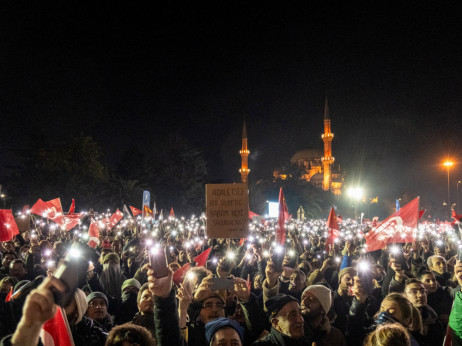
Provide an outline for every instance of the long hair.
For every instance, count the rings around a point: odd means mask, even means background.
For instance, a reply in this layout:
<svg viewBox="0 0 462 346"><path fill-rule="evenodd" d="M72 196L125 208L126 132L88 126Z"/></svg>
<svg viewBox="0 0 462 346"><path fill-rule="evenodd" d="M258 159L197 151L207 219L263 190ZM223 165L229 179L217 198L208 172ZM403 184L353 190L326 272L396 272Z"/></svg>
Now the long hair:
<svg viewBox="0 0 462 346"><path fill-rule="evenodd" d="M412 332L417 332L422 333L423 329L422 319L420 313L405 296L399 293L391 293L385 297L383 301L389 300L393 301L398 304L400 310L403 317L403 321L399 321L403 326L407 328Z"/></svg>
<svg viewBox="0 0 462 346"><path fill-rule="evenodd" d="M411 344L410 337L408 331L404 327L397 323L388 323L378 327L377 329L368 335L364 342L364 346L397 346L395 345L404 346L410 346Z"/></svg>

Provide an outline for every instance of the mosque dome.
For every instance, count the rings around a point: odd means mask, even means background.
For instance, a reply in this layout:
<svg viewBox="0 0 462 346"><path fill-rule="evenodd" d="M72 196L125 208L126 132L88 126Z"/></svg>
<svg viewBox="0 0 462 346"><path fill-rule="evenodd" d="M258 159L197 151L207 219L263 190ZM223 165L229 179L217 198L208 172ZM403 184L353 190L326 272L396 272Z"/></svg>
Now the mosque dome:
<svg viewBox="0 0 462 346"><path fill-rule="evenodd" d="M323 155L323 151L318 149L304 149L297 152L291 157L290 161L291 163L295 163L301 160L303 161L307 161L320 160Z"/></svg>

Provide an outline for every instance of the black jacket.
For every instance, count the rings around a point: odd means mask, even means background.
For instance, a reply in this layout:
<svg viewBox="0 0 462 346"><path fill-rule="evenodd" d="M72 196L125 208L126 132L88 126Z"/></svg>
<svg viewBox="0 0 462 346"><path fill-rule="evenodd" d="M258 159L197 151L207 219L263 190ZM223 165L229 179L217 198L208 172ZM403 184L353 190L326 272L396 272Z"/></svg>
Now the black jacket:
<svg viewBox="0 0 462 346"><path fill-rule="evenodd" d="M296 339L291 338L281 333L275 329L271 327L270 333L262 340L257 341L253 343L253 345L262 346L294 346L311 345L311 342L310 342L304 338Z"/></svg>

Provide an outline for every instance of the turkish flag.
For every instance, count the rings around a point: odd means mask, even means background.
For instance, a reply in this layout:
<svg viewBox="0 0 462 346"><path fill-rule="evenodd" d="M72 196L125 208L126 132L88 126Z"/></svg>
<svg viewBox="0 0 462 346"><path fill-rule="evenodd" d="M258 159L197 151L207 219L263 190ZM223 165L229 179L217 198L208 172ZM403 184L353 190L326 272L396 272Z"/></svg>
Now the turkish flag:
<svg viewBox="0 0 462 346"><path fill-rule="evenodd" d="M102 221L110 231L123 217L123 214L118 208L115 213L109 218L105 217L107 218L102 219Z"/></svg>
<svg viewBox="0 0 462 346"><path fill-rule="evenodd" d="M48 219L60 225L64 225L63 211L62 208L61 203L59 198L57 198L46 202L40 199L31 207L30 212Z"/></svg>
<svg viewBox="0 0 462 346"><path fill-rule="evenodd" d="M44 346L74 346L74 342L70 330L66 316L63 312L61 307L58 307L54 316L54 317L47 321L42 327L40 335L41 340Z"/></svg>
<svg viewBox="0 0 462 346"><path fill-rule="evenodd" d="M285 243L286 236L285 227L285 221L289 220L289 215L282 188L281 186L279 196L279 206L278 225L276 233L276 242L280 244L280 245L284 245Z"/></svg>
<svg viewBox="0 0 462 346"><path fill-rule="evenodd" d="M175 215L174 210L172 206L170 212L169 217L173 217L174 219Z"/></svg>
<svg viewBox="0 0 462 346"><path fill-rule="evenodd" d="M142 210L136 208L132 206L130 206L130 209L133 215L134 216L138 216L136 215L142 214Z"/></svg>
<svg viewBox="0 0 462 346"><path fill-rule="evenodd" d="M184 279L187 272L190 268L190 264L189 262L187 263L173 273L173 280L177 285L183 282Z"/></svg>
<svg viewBox="0 0 462 346"><path fill-rule="evenodd" d="M462 215L457 215L455 211L456 210L452 210L452 214L451 219L452 217L455 221L456 219L456 222L461 222Z"/></svg>
<svg viewBox="0 0 462 346"><path fill-rule="evenodd" d="M72 198L72 202L68 212L68 215L70 215L74 214L75 208L75 200L73 199Z"/></svg>
<svg viewBox="0 0 462 346"><path fill-rule="evenodd" d="M19 230L13 215L12 210L5 209L1 209L0 212L0 241L7 241L13 239L15 235L19 234Z"/></svg>
<svg viewBox="0 0 462 346"><path fill-rule="evenodd" d="M64 225L63 225L66 231L69 231L75 227L79 225L79 221L82 216L82 214L72 214L70 215L64 215Z"/></svg>
<svg viewBox="0 0 462 346"><path fill-rule="evenodd" d="M211 246L210 248L206 250L197 256L193 259L197 264L198 267L205 266L206 263L209 255L212 249Z"/></svg>
<svg viewBox="0 0 462 346"><path fill-rule="evenodd" d="M329 251L333 244L334 244L334 240L338 238L340 233L339 231L339 227L336 215L335 214L334 207L332 207L327 221L328 235L326 241L326 251Z"/></svg>
<svg viewBox="0 0 462 346"><path fill-rule="evenodd" d="M399 210L394 213L382 222L375 228L364 235L365 239L366 239L367 251L374 251L382 248L390 243L396 243L415 242L415 237L414 230L417 226L419 218L419 208L420 198L417 197Z"/></svg>
<svg viewBox="0 0 462 346"><path fill-rule="evenodd" d="M99 229L97 225L92 218L91 221L88 233L89 237L88 245L93 248L95 248L98 246L100 242L99 237Z"/></svg>

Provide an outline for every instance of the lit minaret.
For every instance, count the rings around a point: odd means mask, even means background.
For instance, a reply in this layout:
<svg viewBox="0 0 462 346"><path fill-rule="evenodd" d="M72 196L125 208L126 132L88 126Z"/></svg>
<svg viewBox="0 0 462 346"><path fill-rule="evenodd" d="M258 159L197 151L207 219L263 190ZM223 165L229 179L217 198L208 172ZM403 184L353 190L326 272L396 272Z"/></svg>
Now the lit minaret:
<svg viewBox="0 0 462 346"><path fill-rule="evenodd" d="M331 184L331 165L335 159L332 155L332 150L331 145L334 135L331 131L331 118L330 120L328 101L326 96L324 112L324 134L322 134L322 138L324 143L324 155L321 159L323 167L323 190L326 191L330 190Z"/></svg>
<svg viewBox="0 0 462 346"><path fill-rule="evenodd" d="M247 137L245 121L244 121L242 137L242 149L239 151L241 156L241 168L239 171L241 175L241 181L243 182L247 182L248 180L248 175L250 171L248 168L248 158L250 151L248 150L247 143Z"/></svg>

